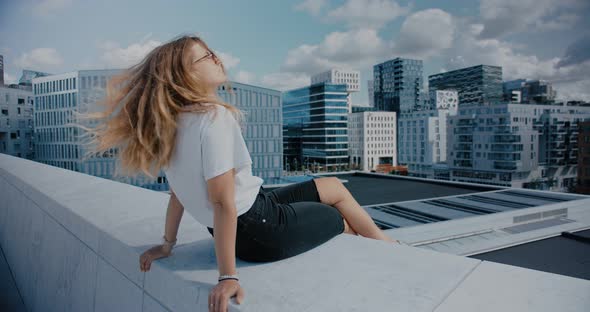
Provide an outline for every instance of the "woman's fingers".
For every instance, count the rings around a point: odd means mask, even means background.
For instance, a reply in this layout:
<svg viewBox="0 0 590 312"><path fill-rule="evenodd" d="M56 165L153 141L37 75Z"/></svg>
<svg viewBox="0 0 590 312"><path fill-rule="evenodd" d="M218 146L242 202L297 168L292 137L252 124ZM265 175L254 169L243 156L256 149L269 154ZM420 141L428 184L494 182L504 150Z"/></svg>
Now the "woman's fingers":
<svg viewBox="0 0 590 312"><path fill-rule="evenodd" d="M146 255L145 255L141 257L140 262L140 267L142 271L146 271L149 270L150 265L151 261L150 257Z"/></svg>

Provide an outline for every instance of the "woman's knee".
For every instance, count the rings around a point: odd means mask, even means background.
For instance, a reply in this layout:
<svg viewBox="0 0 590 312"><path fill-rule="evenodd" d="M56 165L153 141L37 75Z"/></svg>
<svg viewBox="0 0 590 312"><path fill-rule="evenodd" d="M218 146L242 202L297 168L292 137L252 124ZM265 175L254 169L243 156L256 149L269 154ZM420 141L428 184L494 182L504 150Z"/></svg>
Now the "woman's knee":
<svg viewBox="0 0 590 312"><path fill-rule="evenodd" d="M315 180L318 190L320 197L321 202L326 204L333 205L341 200L343 195L341 191L343 186L342 182L336 177L322 177Z"/></svg>

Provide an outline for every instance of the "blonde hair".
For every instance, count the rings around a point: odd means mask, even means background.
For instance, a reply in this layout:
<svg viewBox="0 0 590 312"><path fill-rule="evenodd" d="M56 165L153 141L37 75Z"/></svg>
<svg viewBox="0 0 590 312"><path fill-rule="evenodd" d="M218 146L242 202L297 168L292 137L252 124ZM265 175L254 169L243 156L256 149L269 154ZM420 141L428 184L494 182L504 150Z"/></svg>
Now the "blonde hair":
<svg viewBox="0 0 590 312"><path fill-rule="evenodd" d="M96 103L106 107L104 111L82 114L75 112L80 118L99 121L97 127L89 128L79 124L75 125L87 131L84 135L91 136L84 159L104 152L113 148L117 148L123 175L134 176L142 172L153 179L157 177L160 169L168 167L174 151L177 128L177 116L182 112L204 113L215 110L217 104L223 106L232 112L237 121L241 124L244 118L244 112L232 105L226 103L216 96L207 95L207 90L202 78L190 72L191 60L189 50L194 43L201 44L205 49L210 50L203 40L197 36L183 35L155 48L139 63L112 77L107 84L105 97ZM229 93L233 93L227 80L224 87ZM224 74L226 68L221 64ZM115 177L120 175L115 171Z"/></svg>

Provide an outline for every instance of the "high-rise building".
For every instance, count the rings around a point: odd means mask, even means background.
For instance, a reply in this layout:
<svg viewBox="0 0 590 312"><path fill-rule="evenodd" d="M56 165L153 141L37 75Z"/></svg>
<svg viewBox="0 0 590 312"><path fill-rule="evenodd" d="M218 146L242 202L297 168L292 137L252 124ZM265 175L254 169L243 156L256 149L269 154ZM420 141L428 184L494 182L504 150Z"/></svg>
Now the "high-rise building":
<svg viewBox="0 0 590 312"><path fill-rule="evenodd" d="M480 65L454 70L429 76L429 90L435 90L450 89L457 90L459 95L459 105L461 106L474 104L479 105L483 104L487 105L494 104L498 104L502 102L503 95L502 84L502 68L498 66Z"/></svg>
<svg viewBox="0 0 590 312"><path fill-rule="evenodd" d="M370 107L375 107L374 96L374 81L372 80L368 80L367 84L368 86L368 96L369 102L368 102Z"/></svg>
<svg viewBox="0 0 590 312"><path fill-rule="evenodd" d="M349 146L350 161L351 169L369 171L377 169L377 165L387 165L397 166L396 137L396 112L374 111L365 111L363 112L353 113L349 114L348 126Z"/></svg>
<svg viewBox="0 0 590 312"><path fill-rule="evenodd" d="M14 156L32 160L34 159L33 114L33 106L34 100L32 91L0 85L0 153L8 154Z"/></svg>
<svg viewBox="0 0 590 312"><path fill-rule="evenodd" d="M398 123L398 139L399 163L408 166L408 175L427 178L435 178L437 171L446 166L447 150L447 121L449 117L457 115L458 101L458 95L457 91L451 90L431 90L429 103L432 105L432 109L428 110L415 111L410 113L401 114Z"/></svg>
<svg viewBox="0 0 590 312"><path fill-rule="evenodd" d="M578 138L578 154L577 181L576 192L584 194L590 194L590 121L587 121L578 123L578 129L579 133Z"/></svg>
<svg viewBox="0 0 590 312"><path fill-rule="evenodd" d="M0 55L0 87L4 86L4 64L3 55Z"/></svg>
<svg viewBox="0 0 590 312"><path fill-rule="evenodd" d="M577 122L590 119L590 107L578 107L574 108L554 105L499 104L494 106L483 106L459 107L458 116L449 117L447 160L451 173L450 180L458 181L563 191L570 187L576 180L577 144L573 143L577 136Z"/></svg>
<svg viewBox="0 0 590 312"><path fill-rule="evenodd" d="M518 80L508 81L503 83L503 97L505 102L528 104L555 104L556 92L553 88L551 83L543 80L534 80L516 79Z"/></svg>
<svg viewBox="0 0 590 312"><path fill-rule="evenodd" d="M57 75L33 78L33 90L35 98L35 133L36 139L35 152L37 161L59 167L109 179L113 179L126 183L150 189L164 191L169 189L163 169L159 172L158 177L154 180L142 174L135 177L114 177L115 170L118 166L117 149L112 149L100 155L95 155L87 159L82 159L86 152L84 142L79 138L83 130L71 124L74 122L93 129L96 121L76 120L74 112L84 113L104 109L96 104L106 95L106 85L108 80L121 71L116 69L108 70L83 70ZM233 83L233 95L223 85L218 91L221 97L246 112L247 120L244 137L253 161L252 172L264 179L276 177L281 174L282 167L281 138L281 100L279 91Z"/></svg>
<svg viewBox="0 0 590 312"><path fill-rule="evenodd" d="M360 72L352 70L333 69L311 76L311 83L312 85L320 83L341 84L345 84L347 93L347 105L349 112L352 112L352 100L351 96L353 92L358 92L360 89Z"/></svg>
<svg viewBox="0 0 590 312"><path fill-rule="evenodd" d="M348 166L349 161L348 154L348 146L347 123L348 119L347 96L347 86L342 84L318 83L310 86L287 91L282 94L283 104L283 151L285 159L285 169L290 170L298 170L302 165L306 168L315 168L321 170L330 170Z"/></svg>
<svg viewBox="0 0 590 312"><path fill-rule="evenodd" d="M420 97L423 85L423 64L422 60L417 60L401 58L396 58L373 66L374 77L373 81L374 89L374 103L377 110L388 111L394 111L398 113L405 113L413 111L420 108L422 104L422 100Z"/></svg>

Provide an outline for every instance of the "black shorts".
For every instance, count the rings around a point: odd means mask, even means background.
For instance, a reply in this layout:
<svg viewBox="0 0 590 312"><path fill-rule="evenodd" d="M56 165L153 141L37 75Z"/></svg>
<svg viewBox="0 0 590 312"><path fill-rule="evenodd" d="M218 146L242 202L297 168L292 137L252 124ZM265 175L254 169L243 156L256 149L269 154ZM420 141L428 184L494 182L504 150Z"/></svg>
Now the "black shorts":
<svg viewBox="0 0 590 312"><path fill-rule="evenodd" d="M266 192L262 186L256 199L249 211L237 218L236 256L242 260L253 262L264 262L280 260L294 256L316 247L344 232L345 227L343 217L335 207L321 203L318 191L314 179L289 185ZM212 228L206 227L213 237L214 233Z"/></svg>

